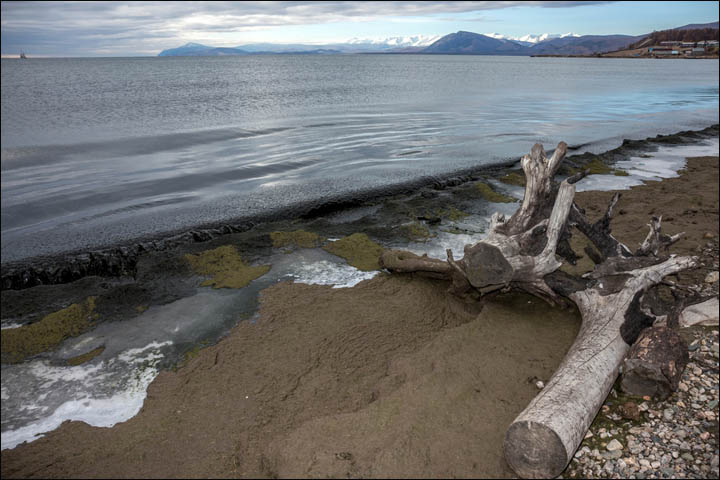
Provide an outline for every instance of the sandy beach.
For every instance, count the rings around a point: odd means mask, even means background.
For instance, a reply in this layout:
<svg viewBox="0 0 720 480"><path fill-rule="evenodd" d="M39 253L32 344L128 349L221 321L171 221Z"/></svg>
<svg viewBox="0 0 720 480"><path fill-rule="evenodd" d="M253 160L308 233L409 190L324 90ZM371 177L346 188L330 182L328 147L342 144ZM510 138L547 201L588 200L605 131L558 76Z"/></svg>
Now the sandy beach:
<svg viewBox="0 0 720 480"><path fill-rule="evenodd" d="M250 321L240 322L220 343L200 350L175 371L163 371L150 385L142 411L130 420L110 428L93 428L82 422L68 422L34 442L2 451L2 478L197 477L513 477L503 457L502 440L508 425L537 393L536 380L547 381L572 342L581 322L575 309L555 309L528 295L504 295L483 303L467 303L447 294L448 283L414 276L381 274L352 288L334 289L328 286L282 282L261 291L258 314ZM718 229L718 157L691 158L680 177L650 182L623 192L612 227L615 236L633 249L644 239L651 215L662 215L664 233L687 232L671 251L683 255L705 255L703 267L677 276L682 284L698 284L714 269L706 247L710 243L717 261ZM581 191L575 199L592 220L600 217L614 192Z"/></svg>

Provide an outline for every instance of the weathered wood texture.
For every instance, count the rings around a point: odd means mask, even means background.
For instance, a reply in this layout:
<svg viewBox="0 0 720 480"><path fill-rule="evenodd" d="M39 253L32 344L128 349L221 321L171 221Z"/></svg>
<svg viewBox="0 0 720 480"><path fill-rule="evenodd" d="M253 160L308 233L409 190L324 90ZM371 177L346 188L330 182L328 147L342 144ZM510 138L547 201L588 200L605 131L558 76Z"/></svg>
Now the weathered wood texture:
<svg viewBox="0 0 720 480"><path fill-rule="evenodd" d="M574 183L588 172L583 172L558 184L552 180L566 153L566 146L562 141L548 160L541 144L536 144L521 162L527 181L523 203L509 220L497 213L492 216L487 237L474 245L465 245L463 258L456 260L448 249L446 261L399 251L384 252L380 264L392 272L414 272L452 281L451 292L461 295L483 296L501 291L523 290L556 305L572 300L577 306L583 318L580 332L557 371L538 395L508 428L504 444L507 461L517 474L526 478L554 477L561 473L569 462L617 377L619 368L632 344L656 319L641 306L645 292L666 276L696 266L696 259L687 257L658 257L659 252L679 239L682 234L667 236L660 232L661 217L653 218L647 238L635 253L612 236L610 222L620 194L614 196L604 216L595 223L590 223L582 210L573 202L575 191ZM559 271L562 258L574 262L575 254L570 248L568 222L584 234L597 249L592 256L596 268L581 278ZM653 355L654 344L648 344L648 358Z"/></svg>

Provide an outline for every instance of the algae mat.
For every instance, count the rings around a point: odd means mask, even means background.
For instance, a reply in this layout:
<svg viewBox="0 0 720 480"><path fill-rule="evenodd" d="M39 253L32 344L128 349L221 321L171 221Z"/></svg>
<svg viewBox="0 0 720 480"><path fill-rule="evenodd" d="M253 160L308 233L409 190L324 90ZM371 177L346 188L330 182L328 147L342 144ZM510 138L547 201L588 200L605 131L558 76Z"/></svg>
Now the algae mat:
<svg viewBox="0 0 720 480"><path fill-rule="evenodd" d="M212 250L208 250L196 255L186 254L185 258L197 274L210 276L210 278L202 282L201 286L212 286L216 288L242 288L246 286L253 280L270 271L271 265L250 266L245 263L236 248L230 245L225 245Z"/></svg>
<svg viewBox="0 0 720 480"><path fill-rule="evenodd" d="M356 233L335 241L331 242L322 248L333 254L346 259L349 264L363 271L380 270L379 259L383 251L382 247L371 240L366 234L360 233Z"/></svg>
<svg viewBox="0 0 720 480"><path fill-rule="evenodd" d="M26 358L55 348L66 338L79 335L90 329L98 318L98 314L94 312L96 305L96 297L88 297L84 303L73 304L68 307L48 315L34 323L17 328L3 330L1 338L2 352L3 359L13 363L22 361Z"/></svg>

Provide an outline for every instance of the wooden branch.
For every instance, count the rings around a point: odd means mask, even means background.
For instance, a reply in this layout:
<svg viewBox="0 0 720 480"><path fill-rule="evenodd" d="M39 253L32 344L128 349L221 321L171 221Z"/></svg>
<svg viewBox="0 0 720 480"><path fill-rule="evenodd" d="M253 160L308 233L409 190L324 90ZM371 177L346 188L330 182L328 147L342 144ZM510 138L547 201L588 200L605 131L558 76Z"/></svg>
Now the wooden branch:
<svg viewBox="0 0 720 480"><path fill-rule="evenodd" d="M532 148L530 155L525 155L520 162L526 177L526 187L522 205L503 227L502 232L509 236L521 233L536 224L542 218L539 218L544 208L553 201L551 197L553 176L559 167L567 151L567 146L566 142L560 142L551 158L547 160L542 144L536 143Z"/></svg>
<svg viewBox="0 0 720 480"><path fill-rule="evenodd" d="M604 216L592 225L585 216L583 210L574 203L570 213L570 221L592 242L603 257L603 259L616 256L631 257L632 253L630 249L613 237L610 228L610 221L612 217L614 207L620 196L619 191L613 197Z"/></svg>
<svg viewBox="0 0 720 480"><path fill-rule="evenodd" d="M661 226L662 216L653 216L649 225L650 230L646 238L635 253L636 256L646 256L650 254L657 256L660 249L662 248L666 249L680 239L685 232L682 232L672 236L669 236L661 233Z"/></svg>

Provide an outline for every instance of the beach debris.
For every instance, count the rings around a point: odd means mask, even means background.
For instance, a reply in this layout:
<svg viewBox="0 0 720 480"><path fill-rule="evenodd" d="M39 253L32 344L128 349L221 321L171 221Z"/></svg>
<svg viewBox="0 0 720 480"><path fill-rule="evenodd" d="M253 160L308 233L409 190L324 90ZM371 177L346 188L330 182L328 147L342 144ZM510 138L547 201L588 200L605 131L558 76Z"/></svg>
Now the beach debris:
<svg viewBox="0 0 720 480"><path fill-rule="evenodd" d="M668 276L698 266L697 257L666 256L666 250L684 234L666 235L661 232L661 216L652 216L648 236L635 252L612 236L610 225L620 194L613 196L603 217L592 224L574 200L575 183L587 175L608 167L599 164L577 172L558 184L553 178L567 153L567 145L561 141L548 159L541 144L535 144L530 153L522 158L521 164L526 180L525 193L521 206L509 219L496 212L491 218L487 237L475 244L465 245L463 258L456 260L448 248L446 261L396 250L382 252L380 264L391 272L410 272L451 281L451 294L471 298L477 298L513 290L529 293L555 305L574 303L582 315L583 324L578 337L555 373L542 390L510 426L506 433L504 447L507 463L522 478L553 478L560 474L569 463L613 385L621 365L632 345L658 320L646 304L653 299L645 293ZM560 269L565 261L574 265L579 256L572 249L570 241L574 229L587 238L594 248L584 249L595 265L591 271L577 275ZM676 374L682 374L684 364L676 359L673 372L664 372L669 388L677 388ZM646 356L652 357L663 343L645 343Z"/></svg>

